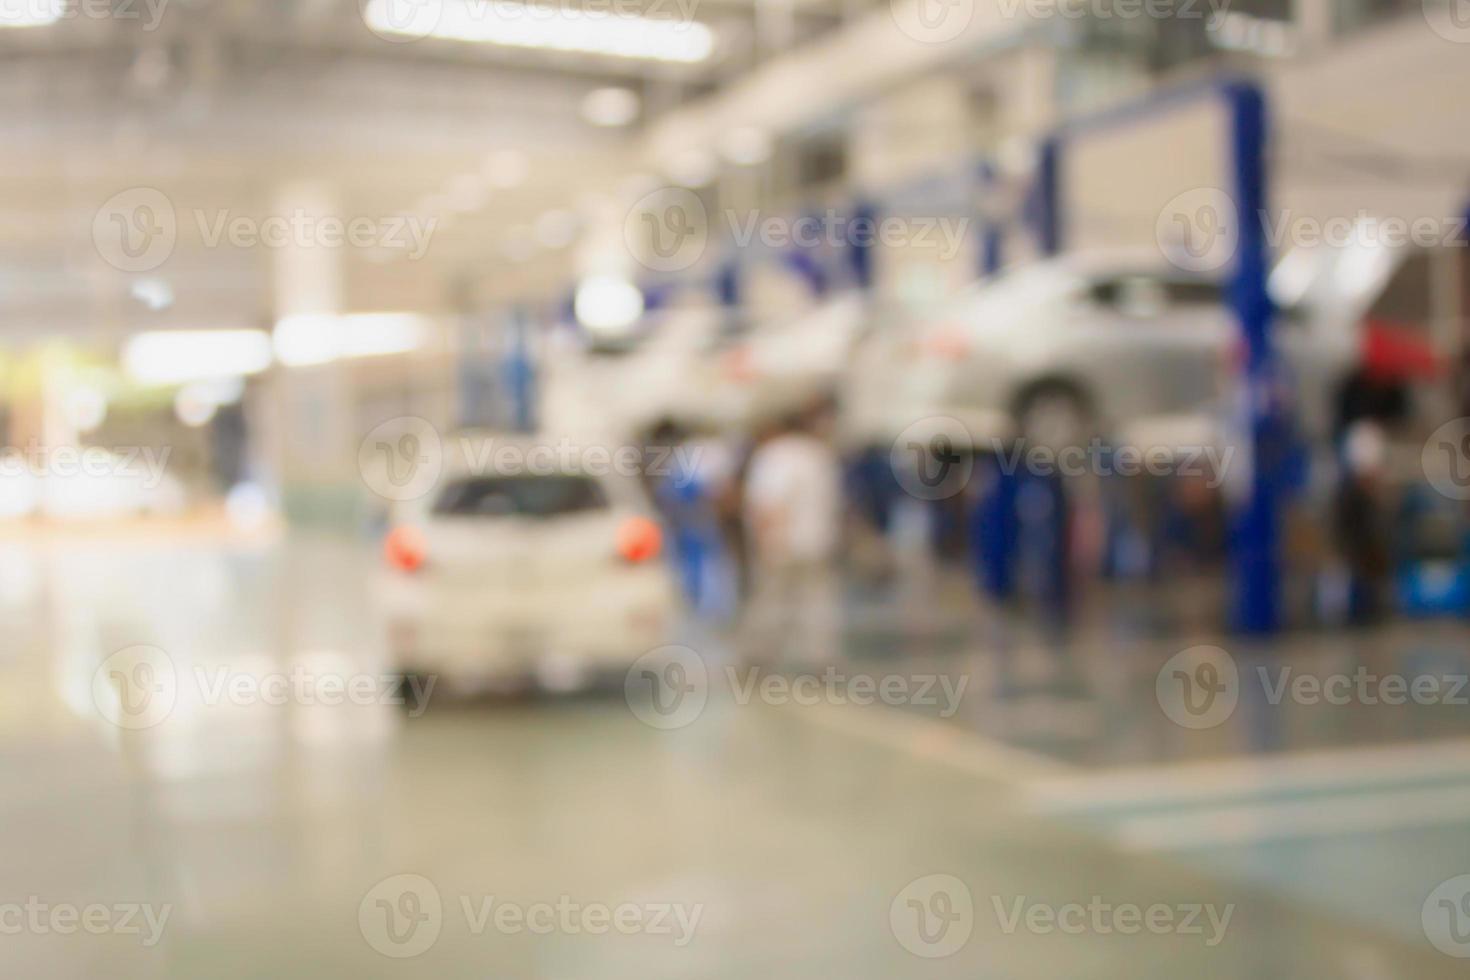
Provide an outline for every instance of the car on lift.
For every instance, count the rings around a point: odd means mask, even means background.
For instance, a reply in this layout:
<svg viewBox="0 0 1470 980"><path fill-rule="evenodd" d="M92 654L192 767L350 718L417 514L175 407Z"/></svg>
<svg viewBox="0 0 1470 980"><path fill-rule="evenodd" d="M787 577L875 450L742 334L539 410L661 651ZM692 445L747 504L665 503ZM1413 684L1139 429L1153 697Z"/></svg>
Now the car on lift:
<svg viewBox="0 0 1470 980"><path fill-rule="evenodd" d="M550 366L543 406L545 423L559 430L610 432L624 439L642 439L664 421L675 421L694 426L720 426L735 421L736 407L714 391L719 355L737 326L728 312L710 305L650 312L631 330L615 336L589 336L579 350L569 352Z"/></svg>
<svg viewBox="0 0 1470 980"><path fill-rule="evenodd" d="M872 316L872 301L860 291L848 291L829 297L811 309L794 316L767 318L751 325L719 351L711 397L725 409L728 416L745 425L754 426L806 408L837 391L859 339L868 331Z"/></svg>
<svg viewBox="0 0 1470 980"><path fill-rule="evenodd" d="M440 688L463 694L577 691L617 679L640 656L667 643L680 606L673 571L661 557L662 532L639 479L618 467L590 465L603 455L585 452L589 466L563 465L570 456L546 441L497 438L489 445L479 436L460 440L456 459L449 461L435 491L395 507L384 543L385 574L380 592L391 658L401 675L437 675Z"/></svg>
<svg viewBox="0 0 1470 980"><path fill-rule="evenodd" d="M1079 444L1094 436L1179 446L1217 439L1231 377L1243 357L1240 330L1223 281L1172 267L1157 254L1115 252L1067 256L1039 262L974 286L932 316L871 335L855 357L842 400L848 437L874 446L889 441L917 420L945 415L961 421L979 449L1021 438L1043 445ZM1297 398L1298 417L1308 432L1321 435L1330 429L1334 393L1362 353L1359 320L1393 268L1395 256L1357 257L1357 272L1346 256L1302 254L1272 277L1272 292L1278 296L1277 345Z"/></svg>

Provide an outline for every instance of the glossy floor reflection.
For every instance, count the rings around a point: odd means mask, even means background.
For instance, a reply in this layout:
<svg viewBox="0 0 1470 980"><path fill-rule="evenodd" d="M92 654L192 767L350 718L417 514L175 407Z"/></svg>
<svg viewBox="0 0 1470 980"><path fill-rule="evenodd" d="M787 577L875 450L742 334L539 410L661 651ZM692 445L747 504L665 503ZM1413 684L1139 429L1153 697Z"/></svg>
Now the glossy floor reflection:
<svg viewBox="0 0 1470 980"><path fill-rule="evenodd" d="M1253 841L1206 848L1174 826L1128 822L1239 799L1207 794L1165 800L1189 779L1148 782L1152 768L1129 772L1139 793L1109 807L1098 769L1030 755L985 754L969 723L937 725L890 708L741 700L717 681L707 708L683 727L662 732L639 721L617 693L555 702L440 704L412 719L368 684L355 704L292 695L278 705L249 694L274 677L379 676L386 670L367 580L374 556L358 545L317 538L281 544L184 539L119 542L16 540L2 546L0 594L9 628L0 669L4 835L0 845L0 906L45 907L18 931L0 908L6 974L62 978L667 977L1293 977L1418 978L1462 975L1463 964L1440 953L1410 927L1427 892L1393 875L1404 859L1447 878L1464 854L1427 859L1412 839L1359 837L1359 847ZM878 601L854 608L918 650L907 666L957 656L976 670L974 713L1003 694L986 626L969 621L958 655L932 617L903 618ZM131 731L94 684L99 666L115 667L123 694L157 680L146 655L107 661L138 645L165 650L177 676L168 711ZM1382 921L1333 901L1328 891L1365 887L1391 893L1396 913ZM718 678L741 666L719 642L690 635ZM1171 916L1177 927L1159 935L1127 918L1130 906ZM55 910L98 907L95 936ZM844 648L842 664L894 654ZM606 924L620 909L643 926L623 931ZM1125 716L1148 706L1121 700L1105 710ZM538 917L541 907L572 909L572 919ZM1176 848L1138 846L1174 834ZM1050 914L1081 928L1048 926Z"/></svg>

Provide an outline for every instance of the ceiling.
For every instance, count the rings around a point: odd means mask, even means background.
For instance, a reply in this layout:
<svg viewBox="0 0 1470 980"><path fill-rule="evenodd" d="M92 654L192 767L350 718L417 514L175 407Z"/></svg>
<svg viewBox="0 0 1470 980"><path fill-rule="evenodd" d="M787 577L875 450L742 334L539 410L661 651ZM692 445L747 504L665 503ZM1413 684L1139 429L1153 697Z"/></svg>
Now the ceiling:
<svg viewBox="0 0 1470 980"><path fill-rule="evenodd" d="M612 9L654 18L692 18L714 30L715 45L707 61L688 64L438 40L388 40L368 28L361 0L67 0L67 15L51 26L0 30L0 84L10 96L0 108L6 140L6 180L0 183L0 311L10 337L62 331L114 335L159 321L195 325L269 319L271 255L257 249L209 246L200 233L222 212L259 221L280 211L281 188L303 180L333 189L335 211L345 218L414 214L437 221L429 253L412 261L370 250L347 257L353 305L413 303L441 307L458 303L454 283L470 277L529 289L567 263L530 262L534 252L560 248L535 244L537 221L629 192L637 142L652 118L715 93L745 70L789 45L829 29L866 3L826 0L648 0L557 0L560 8ZM128 297L137 277L101 261L90 234L99 206L135 186L158 189L177 210L178 244L154 275L168 279L178 301L166 314L146 309ZM588 93L612 86L638 94L640 114L623 127L595 127L580 112ZM468 208L448 193L479 175L482 186ZM401 3L507 3L511 0L392 0ZM25 0L27 10L51 0Z"/></svg>

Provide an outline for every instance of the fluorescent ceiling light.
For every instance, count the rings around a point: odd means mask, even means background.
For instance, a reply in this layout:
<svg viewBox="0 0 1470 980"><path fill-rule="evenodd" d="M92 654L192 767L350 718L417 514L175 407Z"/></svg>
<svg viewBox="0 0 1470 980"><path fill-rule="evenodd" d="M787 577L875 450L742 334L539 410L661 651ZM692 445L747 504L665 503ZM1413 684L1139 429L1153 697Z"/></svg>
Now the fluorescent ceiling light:
<svg viewBox="0 0 1470 980"><path fill-rule="evenodd" d="M17 2L0 2L0 29L13 28L43 27L57 23L64 16L67 0L21 0Z"/></svg>
<svg viewBox="0 0 1470 980"><path fill-rule="evenodd" d="M269 367L272 359L270 338L264 331L252 329L222 329L218 330L165 330L140 333L126 341L123 353L124 368L130 377L142 384L168 385L259 373Z"/></svg>
<svg viewBox="0 0 1470 980"><path fill-rule="evenodd" d="M590 331L607 334L625 333L642 315L645 307L643 294L635 285L622 277L606 275L596 275L583 280L577 289L574 300L574 309L577 320Z"/></svg>
<svg viewBox="0 0 1470 980"><path fill-rule="evenodd" d="M277 323L273 338L276 357L286 366L304 366L326 363L343 358L367 357L411 352L422 346L427 331L424 319L414 313L366 313L345 315L311 314L288 316Z"/></svg>
<svg viewBox="0 0 1470 980"><path fill-rule="evenodd" d="M692 63L704 61L713 53L713 32L700 22L616 14L611 12L498 0L448 0L417 4L411 17L402 18L403 0L370 0L364 14L368 27L375 32L410 37L427 37L506 46L639 59Z"/></svg>

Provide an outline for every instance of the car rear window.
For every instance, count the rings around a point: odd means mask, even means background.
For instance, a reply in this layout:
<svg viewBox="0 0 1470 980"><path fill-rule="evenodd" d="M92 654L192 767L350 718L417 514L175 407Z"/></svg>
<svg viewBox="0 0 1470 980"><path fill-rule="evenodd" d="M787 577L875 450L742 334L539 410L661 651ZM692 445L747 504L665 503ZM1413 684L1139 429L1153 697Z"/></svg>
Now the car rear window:
<svg viewBox="0 0 1470 980"><path fill-rule="evenodd" d="M546 518L604 509L608 505L603 489L593 478L577 475L552 475L548 476L498 476L465 478L449 483L441 492L434 506L434 514L442 516L521 517Z"/></svg>

